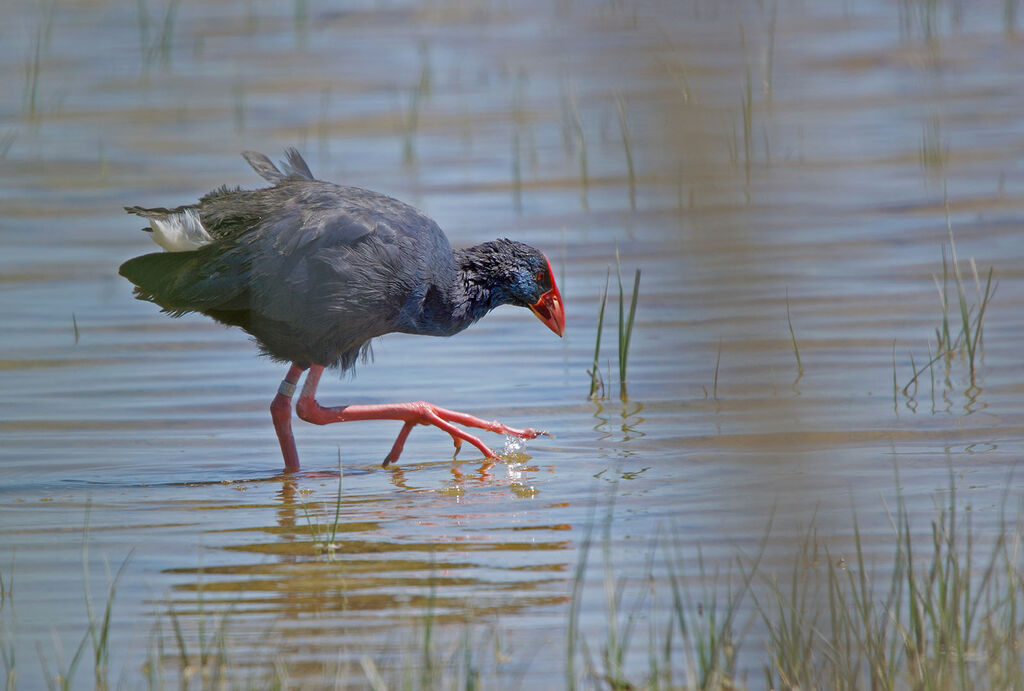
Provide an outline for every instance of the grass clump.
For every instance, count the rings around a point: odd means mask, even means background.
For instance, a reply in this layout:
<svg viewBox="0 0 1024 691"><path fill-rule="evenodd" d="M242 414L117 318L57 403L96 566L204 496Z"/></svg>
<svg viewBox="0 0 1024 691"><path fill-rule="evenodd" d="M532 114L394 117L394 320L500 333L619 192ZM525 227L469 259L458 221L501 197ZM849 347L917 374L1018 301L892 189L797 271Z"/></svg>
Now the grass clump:
<svg viewBox="0 0 1024 691"><path fill-rule="evenodd" d="M132 551L127 555L114 575L107 574L106 598L100 615L94 605L91 592L88 543L89 531L89 511L88 506L83 531L81 551L84 597L87 620L86 630L70 659L65 661L59 638L54 634L53 668L41 645L37 647L43 672L48 688L65 690L80 688L76 682L76 673L79 663L86 658L86 651L91 643L93 670L93 687L102 691L109 688L110 636L111 631L113 606L119 582L132 556ZM15 654L13 645L2 644L0 656L4 663L7 689L14 689L16 680ZM4 604L8 604L11 593L7 593Z"/></svg>
<svg viewBox="0 0 1024 691"><path fill-rule="evenodd" d="M609 505L603 524L590 521L577 545L576 565L566 582L565 647L552 662L564 664L564 689L733 689L737 688L880 689L1024 688L1024 573L1021 569L1023 514L1006 518L1007 492L997 516L983 515L992 529L980 532L974 510L964 507L952 473L927 526L919 524L899 491L892 511L885 505L892 533L862 532L854 510L849 535L824 537L814 516L791 544L771 535L775 518L769 515L764 534L750 553L737 546L720 564L706 564L700 546L685 546L686 534L680 527L650 536L645 567L620 572L616 563L630 537L616 533L614 503ZM227 622L235 604L207 598L201 583L194 588L195 600L169 605L157 624L138 683L126 675L117 686L160 688L243 688L352 687L428 689L520 687L530 661L504 645L495 623L478 622L441 581L431 579L419 610L394 647L341 652L336 659L293 661L282 656L278 628L229 636ZM93 688L108 689L114 595L128 559L109 582L105 604L93 607L85 571L88 629L67 663L56 646L56 672L44 657L45 680L50 689L79 688L87 672L78 668L93 663ZM0 626L0 657L9 690L18 682L11 631ZM6 625L13 591L5 574L0 609ZM598 549L603 561L596 569L589 564ZM593 574L603 582L587 588Z"/></svg>
<svg viewBox="0 0 1024 691"><path fill-rule="evenodd" d="M767 633L768 659L762 668L767 686L777 688L893 689L1020 688L1024 681L1024 656L1018 644L1024 583L1018 570L1020 533L1008 534L1006 522L990 541L987 554L979 564L978 535L973 527L969 510L962 517L952 477L946 501L939 507L927 533L914 533L903 495L898 496L895 514L890 516L894 540L893 563L886 577L879 578L866 558L855 514L852 552L846 556L833 552L810 530L798 548L788 589L769 579L767 597L753 596ZM998 665L984 663L986 659L999 661Z"/></svg>
<svg viewBox="0 0 1024 691"><path fill-rule="evenodd" d="M643 688L736 689L741 642L745 628L738 623L746 597L767 544L767 531L751 561L751 573L740 575L738 586L733 576L741 569L708 570L698 546L696 574L685 575L681 530L675 530L670 540L664 540L656 533L647 552L647 578L633 582L615 575L614 496L604 519L601 538L605 629L597 632L597 639L603 638L593 655L591 644L595 639L583 633L579 622L584 596L584 580L593 543L593 523L586 531L571 584L567 632L566 689L628 689ZM647 622L646 673L639 676L637 666L629 663L630 658L637 659L637 632L642 622ZM657 560L665 564L664 573L654 566ZM665 588L652 589L654 583L666 584ZM694 581L702 584L694 595ZM631 595L633 605L626 605Z"/></svg>
<svg viewBox="0 0 1024 691"><path fill-rule="evenodd" d="M326 554L329 558L333 559L338 547L336 539L340 518L340 512L342 500L342 487L344 474L342 465L340 447L338 451L338 466L339 472L337 494L334 510L333 521L328 525L323 526L314 522L309 513L307 505L303 503L302 508L306 519L312 541L316 546L320 554Z"/></svg>
<svg viewBox="0 0 1024 691"><path fill-rule="evenodd" d="M975 262L972 257L969 262L975 289L976 301L971 301L956 249L947 200L946 205L949 257L947 258L946 244L942 248L942 277L932 276L939 295L942 311L941 323L935 330L935 351L929 343L929 359L918 369L912 357L912 375L902 390L904 396L913 397L916 393L920 378L927 370L932 378L932 395L934 400L934 367L941 362L945 364L944 381L947 388L952 388L951 371L953 360L962 355L968 367L969 383L966 393L970 395L978 390L976 376L979 356L983 348L983 331L984 319L998 284L994 279L994 268L990 267L985 276L984 288ZM955 296L950 297L951 290L955 291Z"/></svg>
<svg viewBox="0 0 1024 691"><path fill-rule="evenodd" d="M638 299L641 270L636 268L628 312L626 308L626 299L623 286L619 252L616 246L616 268L619 294L618 325L618 365L620 386L619 395L623 401L628 400L627 385L627 373L629 352L632 336ZM587 371L591 381L588 397L592 399L605 397L605 386L599 370L599 360L604 318L607 303L610 266L599 304L598 322L592 368Z"/></svg>
<svg viewBox="0 0 1024 691"><path fill-rule="evenodd" d="M963 507L952 474L926 530L916 524L901 492L891 513L886 506L892 532L867 545L855 510L846 544L819 535L817 518L812 518L795 542L791 558L781 561L776 538L770 538L772 519L755 553L748 555L737 547L735 561L723 570L707 568L697 547L697 567L683 577L679 530L664 559L649 561L650 577L630 583L616 577L610 565L613 552L610 511L603 537L606 624L603 631L581 633L584 566L593 541L589 530L580 544L581 557L571 584L566 688L656 688L729 689L751 685L780 689L919 689L1024 688L1024 575L1020 570L1022 541L1021 520L1008 520L1000 511L997 530L983 536L976 528L973 511ZM892 550L892 559L876 564L870 556L880 548ZM775 553L771 563L793 563L791 572L766 566L765 553ZM646 620L650 632L646 646L636 634ZM645 653L648 660L646 673L635 661ZM661 561L665 572L655 573L654 561ZM650 584L668 581L668 587L655 589ZM762 645L746 644L752 636ZM589 648L587 638L601 643Z"/></svg>
<svg viewBox="0 0 1024 691"><path fill-rule="evenodd" d="M207 602L202 579L194 587L195 601L186 603L167 601L166 614L170 622L172 640L169 644L165 639L164 621L162 615L156 621L146 661L142 668L149 688L165 688L176 683L182 688L193 688L192 681L199 681L199 688L207 689L234 688L233 684L242 671L231 658L228 624L237 602ZM263 688L282 688L281 683ZM219 614L209 611L221 607Z"/></svg>

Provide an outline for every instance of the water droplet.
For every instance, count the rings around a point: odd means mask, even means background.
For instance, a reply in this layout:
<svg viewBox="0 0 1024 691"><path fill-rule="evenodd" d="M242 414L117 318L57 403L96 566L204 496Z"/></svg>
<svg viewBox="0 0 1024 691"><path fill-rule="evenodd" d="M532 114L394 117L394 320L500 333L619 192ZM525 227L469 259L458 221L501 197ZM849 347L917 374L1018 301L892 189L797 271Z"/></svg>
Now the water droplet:
<svg viewBox="0 0 1024 691"><path fill-rule="evenodd" d="M505 442L503 452L505 454L512 454L517 453L524 449L526 444L525 439L511 435L505 435Z"/></svg>

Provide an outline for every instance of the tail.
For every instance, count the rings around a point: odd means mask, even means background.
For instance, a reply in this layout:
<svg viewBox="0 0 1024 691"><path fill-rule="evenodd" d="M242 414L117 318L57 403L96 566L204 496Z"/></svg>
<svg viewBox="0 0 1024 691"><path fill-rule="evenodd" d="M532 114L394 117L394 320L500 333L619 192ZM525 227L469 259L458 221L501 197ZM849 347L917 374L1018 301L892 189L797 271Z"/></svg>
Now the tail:
<svg viewBox="0 0 1024 691"><path fill-rule="evenodd" d="M198 209L193 206L179 207L175 209L157 208L148 209L136 206L124 208L127 212L146 218L150 223L150 227L142 229L150 233L155 242L169 252L183 252L195 250L212 243L213 239L202 224Z"/></svg>
<svg viewBox="0 0 1024 691"><path fill-rule="evenodd" d="M249 310L249 301L245 278L235 267L231 266L228 258L203 250L191 252L157 252L130 259L120 266L119 273L134 284L136 298L154 303L175 316L194 311L206 313L224 311Z"/></svg>
<svg viewBox="0 0 1024 691"><path fill-rule="evenodd" d="M269 182L276 184L289 178L297 178L311 181L315 179L308 166L298 151L292 147L285 149L286 159L282 162L283 172L268 159L264 154L250 151L243 152L242 156L259 175Z"/></svg>

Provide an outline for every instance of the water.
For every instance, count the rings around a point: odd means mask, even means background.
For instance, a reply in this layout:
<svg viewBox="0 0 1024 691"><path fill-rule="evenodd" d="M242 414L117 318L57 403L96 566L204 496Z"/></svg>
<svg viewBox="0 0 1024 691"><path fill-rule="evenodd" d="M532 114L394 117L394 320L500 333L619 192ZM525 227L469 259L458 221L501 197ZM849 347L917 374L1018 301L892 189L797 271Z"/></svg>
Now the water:
<svg viewBox="0 0 1024 691"><path fill-rule="evenodd" d="M923 531L951 477L981 526L992 524L1024 438L1020 358L1022 142L1021 49L996 2L970 8L786 2L727 11L706 3L371 3L341 11L326 3L207 3L12 4L1 11L0 99L0 574L14 586L13 603L0 608L0 642L14 647L18 684L32 689L67 665L87 628L86 590L97 612L121 563L112 613L110 678L137 686L155 649L175 655L174 620L197 655L199 631L225 631L231 670L251 680L278 664L296 684L316 684L341 669L360 685L365 655L389 672L410 663L429 611L447 651L469 630L474 641L496 639L494 673L530 684L563 678L568 602L585 538L610 510L613 575L665 602L666 536L679 542L688 583L702 580L695 553L726 570L737 549L753 550L774 515L767 568L790 569L793 538L814 514L822 541L848 547L855 505L869 555L889 559L887 508L900 487ZM457 247L507 235L542 248L552 260L566 305L567 337L557 340L526 311L503 307L455 339L386 336L354 378L325 377L318 391L324 404L422 400L554 434L519 445L486 435L510 459L487 470L468 444L455 462L447 434L417 427L398 466L380 468L399 426L383 422L294 427L304 471L285 478L267 408L285 368L260 358L246 336L193 315L173 320L134 298L117 265L154 248L121 206L184 204L218 185L260 185L238 153L249 148L276 156L297 145L318 177L392 193L433 215ZM973 387L963 357L894 397L928 355L943 314L932 276L941 276L948 210L970 302L978 302L968 259L997 278ZM644 271L629 362L628 401L618 397L616 248L628 292L635 267ZM584 579L580 623L593 650L606 639L600 528ZM599 298L611 265L612 287L600 363L607 399L587 400ZM344 473L335 550L319 548L336 512L339 455ZM641 679L646 663L643 625L629 663ZM787 317L787 304L803 370L798 369ZM752 684L761 645L752 639Z"/></svg>

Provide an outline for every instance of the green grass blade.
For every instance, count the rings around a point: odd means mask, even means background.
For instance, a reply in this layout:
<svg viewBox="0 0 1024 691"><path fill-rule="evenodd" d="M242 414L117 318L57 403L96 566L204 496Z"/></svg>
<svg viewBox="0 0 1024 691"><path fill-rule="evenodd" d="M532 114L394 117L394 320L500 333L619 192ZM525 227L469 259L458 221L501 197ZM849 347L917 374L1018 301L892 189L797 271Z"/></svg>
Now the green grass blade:
<svg viewBox="0 0 1024 691"><path fill-rule="evenodd" d="M340 445L338 448L338 458L339 476L334 519L333 520L329 547L332 548L336 545L335 541L340 517L340 511L342 500L343 469L340 449Z"/></svg>
<svg viewBox="0 0 1024 691"><path fill-rule="evenodd" d="M620 95L616 94L615 97L618 112L621 135L625 152L629 183L629 196L631 209L636 209L636 176L629 132L628 123L624 101Z"/></svg>
<svg viewBox="0 0 1024 691"><path fill-rule="evenodd" d="M594 354L592 367L590 371L591 379L590 391L588 395L589 398L594 398L600 382L599 358L605 312L610 279L610 267L608 267L606 275L606 282L601 297L598 316L597 331L595 342Z"/></svg>
<svg viewBox="0 0 1024 691"><path fill-rule="evenodd" d="M621 273L621 263L617 241L615 253L616 257L616 265L618 292L619 299L618 304L618 351L620 378L621 383L623 372L623 347L625 334L624 333L625 326L624 319L624 292Z"/></svg>
<svg viewBox="0 0 1024 691"><path fill-rule="evenodd" d="M982 335L982 324L985 313L990 300L993 294L993 282L994 268L990 267L987 277L985 289L982 296L974 327L974 339L969 348L970 360L970 373L973 379L975 368L975 354Z"/></svg>
<svg viewBox="0 0 1024 691"><path fill-rule="evenodd" d="M627 371L629 351L633 329L638 298L639 285L641 276L641 269L636 269L633 288L628 316L624 328L624 342L621 347L620 364L620 374L622 386L625 387L627 379L626 375Z"/></svg>
<svg viewBox="0 0 1024 691"><path fill-rule="evenodd" d="M791 317L789 295L787 285L786 292L786 309L787 321L792 342L794 353L798 367L798 379L803 373L802 364L796 339Z"/></svg>

